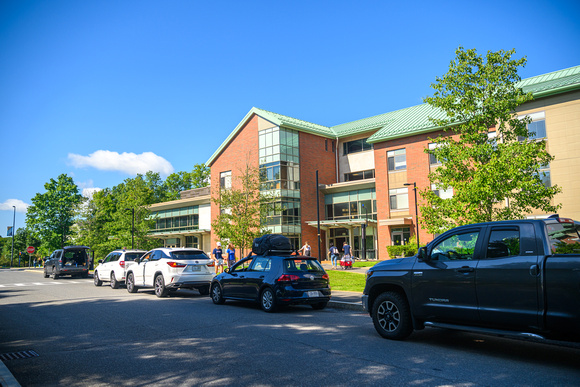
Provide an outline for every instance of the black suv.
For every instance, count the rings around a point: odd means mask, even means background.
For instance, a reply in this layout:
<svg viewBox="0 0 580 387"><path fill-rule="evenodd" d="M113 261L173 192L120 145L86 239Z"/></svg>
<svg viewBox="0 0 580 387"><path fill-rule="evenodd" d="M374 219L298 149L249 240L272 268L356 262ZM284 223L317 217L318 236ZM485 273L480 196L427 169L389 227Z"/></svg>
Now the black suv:
<svg viewBox="0 0 580 387"><path fill-rule="evenodd" d="M331 298L331 292L328 275L317 260L311 257L292 255L254 255L241 260L232 267L214 278L211 285L211 299L216 304L223 304L226 299L241 300L257 301L265 312L273 312L278 305L303 304L309 304L315 309L324 309Z"/></svg>
<svg viewBox="0 0 580 387"><path fill-rule="evenodd" d="M55 250L45 262L44 269L44 277L47 278L51 275L54 280L63 275L78 276L87 278L89 273L89 259L87 251L91 248L85 246L67 246L62 249Z"/></svg>

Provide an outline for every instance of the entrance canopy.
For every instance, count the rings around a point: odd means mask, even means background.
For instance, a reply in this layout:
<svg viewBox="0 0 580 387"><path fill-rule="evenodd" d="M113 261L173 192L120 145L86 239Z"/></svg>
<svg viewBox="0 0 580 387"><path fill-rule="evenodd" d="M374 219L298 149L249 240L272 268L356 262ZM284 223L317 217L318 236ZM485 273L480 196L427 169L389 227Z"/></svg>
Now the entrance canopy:
<svg viewBox="0 0 580 387"><path fill-rule="evenodd" d="M371 219L367 219L360 218L356 219L332 220L320 220L320 228L325 231L334 228L345 228L350 229L354 228L359 227L363 224L367 224L369 226L376 227L378 221ZM317 228L319 223L316 221L307 221L306 223L311 226Z"/></svg>

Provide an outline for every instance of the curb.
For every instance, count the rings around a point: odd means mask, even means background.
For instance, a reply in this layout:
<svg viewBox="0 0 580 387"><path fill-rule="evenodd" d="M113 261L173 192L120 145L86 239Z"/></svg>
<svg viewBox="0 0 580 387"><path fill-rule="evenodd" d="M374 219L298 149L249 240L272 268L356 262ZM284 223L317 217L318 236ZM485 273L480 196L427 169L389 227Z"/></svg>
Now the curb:
<svg viewBox="0 0 580 387"><path fill-rule="evenodd" d="M354 311L364 312L361 302L357 303L333 300L331 299L328 304L328 307L339 309L353 310Z"/></svg>
<svg viewBox="0 0 580 387"><path fill-rule="evenodd" d="M21 387L21 386L1 360L0 363L0 386L5 387Z"/></svg>

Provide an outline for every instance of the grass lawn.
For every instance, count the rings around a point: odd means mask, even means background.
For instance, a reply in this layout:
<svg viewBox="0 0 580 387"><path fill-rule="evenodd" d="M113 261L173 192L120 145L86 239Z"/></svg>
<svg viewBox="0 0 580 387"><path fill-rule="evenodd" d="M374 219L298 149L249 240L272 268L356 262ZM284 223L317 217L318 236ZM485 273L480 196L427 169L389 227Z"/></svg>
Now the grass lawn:
<svg viewBox="0 0 580 387"><path fill-rule="evenodd" d="M354 265L355 269L357 267L361 268L364 267L371 267L380 262L382 261L374 260L376 261L356 261L355 260Z"/></svg>
<svg viewBox="0 0 580 387"><path fill-rule="evenodd" d="M329 276L331 289L333 290L346 291L363 292L365 285L365 280L366 276L362 274L336 270L328 270L327 272Z"/></svg>

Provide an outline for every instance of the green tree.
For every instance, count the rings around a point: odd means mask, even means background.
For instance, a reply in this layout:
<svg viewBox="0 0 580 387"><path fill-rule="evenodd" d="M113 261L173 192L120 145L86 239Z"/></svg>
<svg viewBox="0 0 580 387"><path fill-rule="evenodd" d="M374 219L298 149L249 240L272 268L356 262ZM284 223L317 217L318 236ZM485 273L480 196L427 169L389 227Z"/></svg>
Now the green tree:
<svg viewBox="0 0 580 387"><path fill-rule="evenodd" d="M251 247L254 239L268 233L266 225L266 216L271 206L272 197L260 191L261 181L259 171L247 164L240 172L238 177L233 178L237 180L232 183L232 187L228 189L221 189L215 186L212 200L220 209L220 214L212 223L212 229L220 240L228 240L241 250L242 254Z"/></svg>
<svg viewBox="0 0 580 387"><path fill-rule="evenodd" d="M176 200L180 198L180 192L186 190L205 187L209 185L210 169L209 167L202 163L203 164L196 164L191 172L182 171L169 175L164 182L164 196L163 201Z"/></svg>
<svg viewBox="0 0 580 387"><path fill-rule="evenodd" d="M32 199L32 205L28 207L26 217L26 224L29 230L33 232L35 236L40 239L45 250L50 251L60 248L65 245L70 241L71 229L75 221L76 212L79 206L84 200L72 178L64 174L60 174L56 180L52 179L44 185L46 192L42 194L38 193Z"/></svg>
<svg viewBox="0 0 580 387"><path fill-rule="evenodd" d="M446 114L446 118L430 120L437 126L458 135L456 139L448 135L435 139L436 147L424 150L438 159L444 165L429 174L429 180L441 190L453 189L453 198L441 199L429 188L420 192L425 204L421 206L423 224L430 233L438 233L458 225L479 222L522 218L535 208L546 212L555 212L561 206L552 204L553 197L562 190L557 186L546 186L542 181L541 169L552 161L553 157L547 152L545 140L530 140L518 141L518 138L529 138L531 133L526 129L530 118L518 118L516 111L517 106L533 98L531 94L525 94L516 84L520 79L517 68L525 65L527 59L511 59L516 50L490 52L484 57L477 54L476 50L459 47L447 73L430 86L435 90L433 96L425 98L425 102ZM498 136L492 137L487 133L494 127Z"/></svg>
<svg viewBox="0 0 580 387"><path fill-rule="evenodd" d="M111 189L107 188L94 193L93 197L83 209L77 225L78 240L89 246L95 251L96 259L102 258L112 250L124 248L131 248L132 244L135 248L147 250L159 246L160 242L147 236L155 221L149 218L150 214L146 207L157 201L156 191L161 185L153 173L149 173L145 176L138 174L135 178L130 178ZM134 213L134 234L133 231L133 211Z"/></svg>

